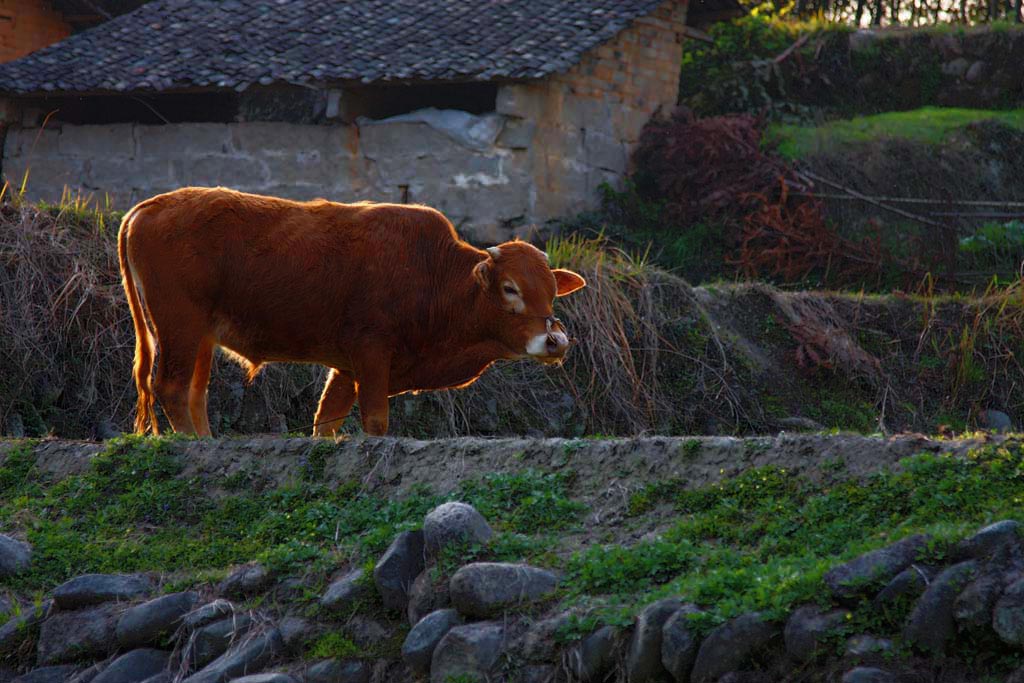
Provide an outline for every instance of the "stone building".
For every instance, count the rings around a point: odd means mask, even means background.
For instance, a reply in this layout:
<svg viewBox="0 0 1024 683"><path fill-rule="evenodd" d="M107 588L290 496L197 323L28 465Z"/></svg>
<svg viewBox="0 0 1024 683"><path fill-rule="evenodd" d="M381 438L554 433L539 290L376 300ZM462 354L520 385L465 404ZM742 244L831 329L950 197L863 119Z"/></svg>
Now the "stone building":
<svg viewBox="0 0 1024 683"><path fill-rule="evenodd" d="M1 174L18 185L27 172L29 197L56 201L67 188L124 209L136 200L185 185L217 185L298 199L371 200L426 203L444 211L468 237L480 242L497 241L595 205L601 183L617 184L628 169L631 149L649 116L676 103L682 42L686 33L686 0L217 0L155 0L133 11L18 60L0 65L0 125L5 130Z"/></svg>

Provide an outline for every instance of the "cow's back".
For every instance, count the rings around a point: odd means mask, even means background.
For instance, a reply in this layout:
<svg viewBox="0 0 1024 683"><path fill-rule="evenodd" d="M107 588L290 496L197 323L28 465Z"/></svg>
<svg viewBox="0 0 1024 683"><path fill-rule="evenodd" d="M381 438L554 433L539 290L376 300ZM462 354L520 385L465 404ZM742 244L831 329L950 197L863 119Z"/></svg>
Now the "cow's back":
<svg viewBox="0 0 1024 683"><path fill-rule="evenodd" d="M220 188L186 188L143 202L128 234L130 256L147 278L157 283L161 296L180 296L200 309L221 343L257 363L269 360L307 360L321 362L362 335L386 335L399 317L407 324L421 310L437 255L457 239L450 224L440 213L425 207L367 203L341 204L324 201L298 202L246 194Z"/></svg>

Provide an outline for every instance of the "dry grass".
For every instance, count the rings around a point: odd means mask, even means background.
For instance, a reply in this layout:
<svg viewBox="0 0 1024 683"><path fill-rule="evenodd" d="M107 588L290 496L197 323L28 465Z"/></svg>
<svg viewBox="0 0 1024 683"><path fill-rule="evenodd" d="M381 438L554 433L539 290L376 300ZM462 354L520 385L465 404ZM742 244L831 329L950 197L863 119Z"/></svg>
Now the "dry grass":
<svg viewBox="0 0 1024 683"><path fill-rule="evenodd" d="M0 289L0 424L7 433L20 431L19 420L28 432L90 437L129 428L134 393L130 372L134 342L129 313L120 283L116 252L117 217L89 207L83 199L70 197L58 207L35 206L17 201L0 206L2 277ZM559 312L578 341L567 366L553 369L526 363L507 363L468 391L441 392L395 402L395 427L400 432L442 436L487 431L563 431L570 419L589 432L638 433L655 428L659 415L671 410L659 393L659 359L666 344L658 332L657 301L667 295L661 289L678 286L678 281L656 283L645 260L611 248L601 239L570 238L549 244L553 262L583 272L590 286L559 302ZM215 364L211 384L211 417L216 431L282 431L307 425L325 375L321 368L306 366L269 366L251 387L244 385L238 368L222 360ZM511 409L524 415L522 424L488 426L487 416Z"/></svg>
<svg viewBox="0 0 1024 683"><path fill-rule="evenodd" d="M781 417L800 414L844 423L815 411L819 402L882 406L878 423L893 429L933 429L940 413L966 418L979 409L993 407L1019 413L1024 377L1024 283L992 289L980 298L955 300L932 297L851 298L819 293L782 293L768 286L693 289L681 280L649 266L645 259L610 247L603 239L572 236L548 244L553 263L583 273L589 287L560 300L555 308L577 343L562 366L551 368L528 362L500 363L469 389L399 397L391 401L393 434L429 438L472 434L631 435L646 433L758 433L771 429ZM114 232L118 217L89 209L70 198L58 208L0 203L0 432L87 438L129 429L134 402L132 325L119 280ZM319 366L270 365L250 387L238 366L220 357L214 366L210 388L211 420L215 433L308 432L325 373ZM345 424L348 431L359 432L357 414Z"/></svg>
<svg viewBox="0 0 1024 683"><path fill-rule="evenodd" d="M17 414L26 422L47 422L48 413L62 405L70 408L69 418L79 434L126 412L133 399L122 370L130 365L134 346L128 309L121 305L122 296L113 239L100 215L74 203L42 209L17 202L0 206L0 278L0 396L0 417L6 424ZM101 396L105 405L96 405Z"/></svg>

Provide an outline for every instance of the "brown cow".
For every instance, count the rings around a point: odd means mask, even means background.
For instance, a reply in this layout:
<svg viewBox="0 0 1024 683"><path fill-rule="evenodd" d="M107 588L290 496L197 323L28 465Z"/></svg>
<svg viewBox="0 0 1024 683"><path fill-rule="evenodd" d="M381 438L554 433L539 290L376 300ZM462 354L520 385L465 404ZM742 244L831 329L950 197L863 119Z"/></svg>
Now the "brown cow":
<svg viewBox="0 0 1024 683"><path fill-rule="evenodd" d="M158 433L153 397L158 398L175 432L210 435L206 399L213 351L217 345L231 352L254 377L265 362L284 361L322 364L331 368L315 417L315 435L334 434L358 397L365 433L382 436L388 429L388 397L410 391L465 387L474 381L496 360L531 357L545 363L559 363L570 346L564 329L553 315L553 300L585 286L584 280L572 271L550 269L544 252L518 240L482 251L460 240L449 220L429 207L370 203L342 204L319 200L303 203L242 193L223 188L185 188L140 202L124 216L119 235L120 266L136 332L134 377L138 391L136 431ZM154 379L151 375L157 348L160 356Z"/></svg>

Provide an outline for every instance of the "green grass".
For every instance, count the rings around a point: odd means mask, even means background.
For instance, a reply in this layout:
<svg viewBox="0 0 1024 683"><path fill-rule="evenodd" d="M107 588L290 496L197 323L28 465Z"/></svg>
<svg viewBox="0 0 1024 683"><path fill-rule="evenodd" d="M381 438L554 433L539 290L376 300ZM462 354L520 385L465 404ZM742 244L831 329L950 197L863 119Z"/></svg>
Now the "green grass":
<svg viewBox="0 0 1024 683"><path fill-rule="evenodd" d="M816 153L828 152L842 145L860 143L883 138L897 138L937 145L944 141L950 133L969 124L985 120L994 120L1011 127L1024 130L1024 109L1005 111L995 111L952 108L924 107L916 110L891 112L826 123L818 127L787 124L771 124L766 133L766 140L777 143L780 154L789 159L800 159Z"/></svg>
<svg viewBox="0 0 1024 683"><path fill-rule="evenodd" d="M34 549L33 572L8 583L10 587L29 590L47 589L73 576L87 572L182 571L198 579L233 564L258 560L281 573L329 570L353 557L362 561L376 559L399 531L420 527L425 514L444 500L459 499L477 506L499 533L484 552L505 559L520 559L515 555L544 552L516 533L542 534L576 524L583 507L567 498L565 477L531 471L490 475L480 480L470 480L446 497L418 487L400 499L389 499L362 492L356 482L332 488L308 481L292 486L254 490L240 487L217 499L203 495L204 483L183 477L183 462L170 446L175 438L127 437L111 441L105 451L93 460L88 472L51 483L37 470L31 441L10 453L0 470L0 526L23 530ZM325 453L314 448L310 458L310 469L322 469ZM178 579L177 586L188 586L188 579Z"/></svg>
<svg viewBox="0 0 1024 683"><path fill-rule="evenodd" d="M816 483L776 467L755 469L708 487L689 489L684 481L658 482L635 494L628 507L631 514L643 515L656 503L672 504L677 516L659 537L630 546L591 547L575 554L567 563L567 593L573 600L594 606L597 621L626 625L640 608L658 598L673 595L711 608L704 620L707 627L755 609L779 619L800 602L828 602L821 578L834 564L915 533L929 533L935 539L924 560L940 560L950 543L997 519L1024 519L1024 447L1009 449L989 446L966 457L920 455L902 461L898 471L877 473L868 479ZM876 617L868 603L851 612L851 622L862 627Z"/></svg>
<svg viewBox="0 0 1024 683"><path fill-rule="evenodd" d="M342 659L349 659L357 657L361 654L361 649L349 638L338 632L331 632L320 637L309 646L307 659L327 659L331 658Z"/></svg>

